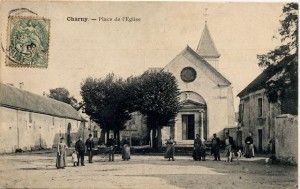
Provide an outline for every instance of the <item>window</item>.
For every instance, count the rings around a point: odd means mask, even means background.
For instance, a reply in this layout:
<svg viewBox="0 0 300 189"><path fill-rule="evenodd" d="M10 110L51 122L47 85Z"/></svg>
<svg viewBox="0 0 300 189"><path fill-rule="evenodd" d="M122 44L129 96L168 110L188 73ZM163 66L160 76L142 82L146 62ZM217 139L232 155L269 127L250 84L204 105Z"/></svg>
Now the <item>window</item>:
<svg viewBox="0 0 300 189"><path fill-rule="evenodd" d="M95 130L93 132L93 137L98 138L98 132L99 131Z"/></svg>
<svg viewBox="0 0 300 189"><path fill-rule="evenodd" d="M263 115L263 99L262 98L258 98L258 116L260 119Z"/></svg>
<svg viewBox="0 0 300 189"><path fill-rule="evenodd" d="M54 117L52 117L52 125L56 124L54 122Z"/></svg>
<svg viewBox="0 0 300 189"><path fill-rule="evenodd" d="M181 79L185 82L191 82L195 80L197 75L196 70L191 67L185 67L181 72Z"/></svg>
<svg viewBox="0 0 300 189"><path fill-rule="evenodd" d="M32 114L33 113L29 112L29 123L32 123Z"/></svg>

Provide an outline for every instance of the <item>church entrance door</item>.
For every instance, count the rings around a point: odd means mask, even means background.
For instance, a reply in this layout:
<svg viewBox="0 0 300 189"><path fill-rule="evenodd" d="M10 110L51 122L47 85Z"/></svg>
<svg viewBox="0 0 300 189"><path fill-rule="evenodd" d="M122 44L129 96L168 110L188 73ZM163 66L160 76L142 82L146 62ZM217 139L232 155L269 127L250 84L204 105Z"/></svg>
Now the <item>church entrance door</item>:
<svg viewBox="0 0 300 189"><path fill-rule="evenodd" d="M195 136L195 115L193 114L186 114L182 115L182 139L185 140L194 140Z"/></svg>

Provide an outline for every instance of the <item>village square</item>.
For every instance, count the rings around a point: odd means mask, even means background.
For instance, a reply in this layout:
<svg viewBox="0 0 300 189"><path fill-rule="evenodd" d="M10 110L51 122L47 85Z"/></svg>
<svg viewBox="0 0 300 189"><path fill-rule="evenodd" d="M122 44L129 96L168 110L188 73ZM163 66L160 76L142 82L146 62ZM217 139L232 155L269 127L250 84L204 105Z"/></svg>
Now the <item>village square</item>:
<svg viewBox="0 0 300 189"><path fill-rule="evenodd" d="M47 7L47 11L29 3L22 4L25 8L15 8L19 5L7 2L2 8L1 18L6 18L7 34L7 48L2 48L1 55L0 112L0 188L298 188L298 182L298 23L298 3L250 4L223 4L132 2L98 2L93 4L75 3L69 9L56 2L40 3L41 7ZM94 14L80 17L71 17L69 11L74 15L87 7L93 13L97 13L96 8L102 9L104 16L98 19L103 22L102 27L94 23ZM228 19L217 22L227 10L235 10L228 17L236 20L241 28L251 26L247 32L238 30ZM114 18L122 18L124 22L115 23L104 14L109 12L119 12ZM64 10L60 18L52 16L60 9ZM40 17L33 9L39 10L46 15ZM264 48L255 45L270 41ZM198 14L201 22L191 20ZM274 20L264 27L268 19ZM240 18L235 15L240 13L245 18ZM256 10L258 17L251 17ZM268 12L266 19L260 17ZM147 16L154 11L156 16ZM226 36L226 30L233 32ZM56 27L62 23L65 27ZM129 12L128 17L121 17ZM178 16L179 22L173 19ZM238 58L244 61L233 61Z"/></svg>

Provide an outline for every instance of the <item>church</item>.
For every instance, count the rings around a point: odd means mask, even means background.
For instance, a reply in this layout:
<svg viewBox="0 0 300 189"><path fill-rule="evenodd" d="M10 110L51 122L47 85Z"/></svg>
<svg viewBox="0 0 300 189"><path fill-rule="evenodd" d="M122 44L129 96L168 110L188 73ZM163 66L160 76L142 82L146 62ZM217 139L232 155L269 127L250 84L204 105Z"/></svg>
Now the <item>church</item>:
<svg viewBox="0 0 300 189"><path fill-rule="evenodd" d="M188 46L184 48L181 52L161 70L172 73L175 77L180 91L180 101L183 106L175 118L175 124L172 126L167 126L162 129L162 138L163 144L171 135L179 145L191 145L197 134L201 136L202 139L209 140L215 132L219 137L223 138L224 129L234 127L234 111L232 87L231 82L226 79L218 70L220 54L217 49L208 28L207 23L205 23L204 29L196 50L194 50ZM126 128L138 127L134 124Z"/></svg>
<svg viewBox="0 0 300 189"><path fill-rule="evenodd" d="M209 31L207 23L205 23L204 29L196 50L195 52L191 47L188 46L181 51L174 59L165 66L163 70L171 73L176 77L180 91L180 100L183 106L177 115L174 127L165 127L162 132L163 140L167 138L172 135L178 144L188 144L192 143L197 133L204 139L209 140L215 132L220 136L225 128L232 127L234 126L234 111L232 87L231 84L218 70L220 54L217 49Z"/></svg>

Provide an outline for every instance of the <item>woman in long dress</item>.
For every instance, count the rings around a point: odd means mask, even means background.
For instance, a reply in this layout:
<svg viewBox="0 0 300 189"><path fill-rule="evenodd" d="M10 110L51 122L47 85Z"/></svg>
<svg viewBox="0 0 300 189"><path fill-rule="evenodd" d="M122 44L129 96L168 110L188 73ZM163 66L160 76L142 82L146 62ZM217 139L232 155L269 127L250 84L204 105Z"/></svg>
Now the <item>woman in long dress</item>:
<svg viewBox="0 0 300 189"><path fill-rule="evenodd" d="M168 158L169 162L172 157L172 161L174 161L175 147L176 142L174 140L171 136L167 141L166 144L167 145L166 149L165 158Z"/></svg>
<svg viewBox="0 0 300 189"><path fill-rule="evenodd" d="M193 157L195 161L200 161L202 156L202 150L201 145L202 147L202 141L199 134L197 134L196 137L196 139L194 139L194 146Z"/></svg>
<svg viewBox="0 0 300 189"><path fill-rule="evenodd" d="M66 156L67 146L64 142L64 138L62 138L64 137L60 138L60 141L57 148L57 154L56 165L57 169L64 169L66 166Z"/></svg>
<svg viewBox="0 0 300 189"><path fill-rule="evenodd" d="M125 139L123 143L122 154L122 158L123 160L127 160L127 162L130 158L130 147L129 143L127 139Z"/></svg>

